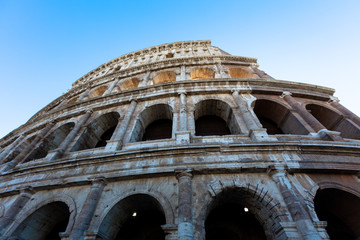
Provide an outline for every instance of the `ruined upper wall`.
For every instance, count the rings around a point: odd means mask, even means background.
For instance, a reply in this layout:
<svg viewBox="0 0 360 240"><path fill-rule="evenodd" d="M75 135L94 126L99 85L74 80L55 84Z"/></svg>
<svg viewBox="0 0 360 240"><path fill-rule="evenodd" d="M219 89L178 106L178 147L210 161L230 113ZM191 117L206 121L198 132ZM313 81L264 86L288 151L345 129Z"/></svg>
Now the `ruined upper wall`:
<svg viewBox="0 0 360 240"><path fill-rule="evenodd" d="M102 65L88 73L73 83L73 87L76 87L102 77L131 68L147 64L174 59L197 57L199 57L233 56L228 53L215 46L212 46L210 40L201 40L197 41L185 41L163 44L132 52L121 56ZM241 57L242 62L256 63L257 59L255 58Z"/></svg>

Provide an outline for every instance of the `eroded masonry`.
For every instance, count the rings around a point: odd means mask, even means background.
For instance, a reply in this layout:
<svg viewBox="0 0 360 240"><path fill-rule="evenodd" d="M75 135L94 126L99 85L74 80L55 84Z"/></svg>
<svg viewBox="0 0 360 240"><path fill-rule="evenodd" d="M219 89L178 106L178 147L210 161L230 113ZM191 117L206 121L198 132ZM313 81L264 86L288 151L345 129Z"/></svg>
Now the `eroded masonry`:
<svg viewBox="0 0 360 240"><path fill-rule="evenodd" d="M77 80L69 91L42 109L27 122L0 140L0 239L43 240L63 239L112 240L178 240L302 239L354 239L360 237L360 118L340 104L330 88L274 79L258 68L257 59L231 55L206 41L185 41L156 46L127 54L106 63Z"/></svg>

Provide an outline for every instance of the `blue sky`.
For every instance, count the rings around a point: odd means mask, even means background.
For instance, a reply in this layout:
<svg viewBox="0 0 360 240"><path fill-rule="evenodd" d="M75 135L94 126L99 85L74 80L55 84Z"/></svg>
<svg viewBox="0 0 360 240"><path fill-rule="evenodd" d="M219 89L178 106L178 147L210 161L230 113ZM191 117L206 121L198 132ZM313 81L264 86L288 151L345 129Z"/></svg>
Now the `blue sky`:
<svg viewBox="0 0 360 240"><path fill-rule="evenodd" d="M360 1L338 0L250 1L98 1L84 0L72 1L0 0L0 106L1 110L0 127L0 138L25 122L38 111L70 88L72 83L85 74L100 65L112 59L129 52L164 43L187 40L211 40L213 44L234 55L253 57L257 57L261 69L277 79L309 83L334 88L343 105L360 116L360 105L358 101L360 76L359 71L360 57Z"/></svg>

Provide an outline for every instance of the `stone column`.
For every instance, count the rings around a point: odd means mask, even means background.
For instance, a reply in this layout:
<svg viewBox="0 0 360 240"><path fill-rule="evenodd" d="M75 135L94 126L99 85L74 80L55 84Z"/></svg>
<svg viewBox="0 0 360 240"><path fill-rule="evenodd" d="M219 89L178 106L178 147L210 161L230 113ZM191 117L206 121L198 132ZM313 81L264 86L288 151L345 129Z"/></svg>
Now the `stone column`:
<svg viewBox="0 0 360 240"><path fill-rule="evenodd" d="M181 66L180 78L181 82L182 80L186 80L186 67L185 66Z"/></svg>
<svg viewBox="0 0 360 240"><path fill-rule="evenodd" d="M51 129L55 124L54 121L52 121L48 123L47 124L40 132L35 138L29 146L27 147L18 155L10 162L8 163L2 171L5 172L10 169L14 167L20 162L26 159L24 158L32 151L33 151L37 143L39 143Z"/></svg>
<svg viewBox="0 0 360 240"><path fill-rule="evenodd" d="M33 194L34 193L31 187L27 187L29 188L21 189L20 194L5 213L5 215L1 218L0 219L0 235L3 235L9 226L9 225L15 221L18 214L24 207L25 205L29 200Z"/></svg>
<svg viewBox="0 0 360 240"><path fill-rule="evenodd" d="M321 137L327 139L335 141L341 141L342 139L338 133L327 130L317 119L302 106L292 97L290 92L284 92L281 96L292 108L296 110L303 119L308 123L310 127L320 134Z"/></svg>
<svg viewBox="0 0 360 240"><path fill-rule="evenodd" d="M297 229L304 240L322 240L318 233L312 222L311 218L308 213L303 206L293 190L291 184L287 178L285 170L278 170L273 167L268 168L268 173L276 184L280 192L285 203L292 218L296 225Z"/></svg>
<svg viewBox="0 0 360 240"><path fill-rule="evenodd" d="M227 78L231 77L227 74L225 72L221 63L219 62L220 63L216 63L216 67L219 72L219 77L222 78Z"/></svg>
<svg viewBox="0 0 360 240"><path fill-rule="evenodd" d="M140 83L139 83L138 87L144 86L148 85L148 80L149 82L151 72L149 71L148 70Z"/></svg>
<svg viewBox="0 0 360 240"><path fill-rule="evenodd" d="M88 110L83 116L71 131L67 136L56 150L50 154L50 152L47 156L47 158L53 160L61 158L71 142L73 141L75 137L78 133L81 127L83 127L83 126L90 117L93 112L92 110Z"/></svg>
<svg viewBox="0 0 360 240"><path fill-rule="evenodd" d="M117 84L119 80L120 79L115 79L112 83L104 93L103 96L110 94L114 88Z"/></svg>
<svg viewBox="0 0 360 240"><path fill-rule="evenodd" d="M123 141L126 131L128 127L133 114L137 105L137 101L132 99L129 107L121 123L120 127L117 127L113 134L113 135L110 141L108 141L106 147L105 146L105 151L113 151L121 149L122 145L123 145Z"/></svg>
<svg viewBox="0 0 360 240"><path fill-rule="evenodd" d="M88 230L91 221L104 188L106 184L106 179L101 177L94 180L93 179L92 185L90 191L87 196L83 206L76 220L73 228L70 234L69 239L72 240L77 240L82 238L84 234L85 231Z"/></svg>
<svg viewBox="0 0 360 240"><path fill-rule="evenodd" d="M353 113L349 110L339 103L339 99L335 97L331 97L329 102L331 106L332 106L341 112L342 114L350 119L359 126L360 126L360 117L359 117Z"/></svg>
<svg viewBox="0 0 360 240"><path fill-rule="evenodd" d="M188 129L188 123L187 104L186 93L185 91L181 91L177 93L180 95L180 101L179 120L179 128L175 135L176 137L176 142L180 144L186 144L190 143L190 132Z"/></svg>
<svg viewBox="0 0 360 240"><path fill-rule="evenodd" d="M237 90L232 90L232 94L235 101L239 108L240 113L242 118L246 124L247 127L249 131L251 139L257 141L276 141L276 139L274 138L269 137L266 131L266 129L262 128L262 127L258 119L256 118L254 113L252 113L253 110L249 108L247 101L242 97L239 95L239 91Z"/></svg>
<svg viewBox="0 0 360 240"><path fill-rule="evenodd" d="M90 89L88 89L84 91L79 97L76 101L76 102L80 102L82 100L86 97L87 97L90 91Z"/></svg>
<svg viewBox="0 0 360 240"><path fill-rule="evenodd" d="M0 165L2 161L2 160L6 159L11 150L15 149L20 142L24 139L24 136L22 135L20 135L15 141L5 148L3 152L0 153Z"/></svg>
<svg viewBox="0 0 360 240"><path fill-rule="evenodd" d="M180 169L176 171L176 176L178 180L178 240L190 240L194 239L194 229L192 215L192 178L193 174L191 169Z"/></svg>

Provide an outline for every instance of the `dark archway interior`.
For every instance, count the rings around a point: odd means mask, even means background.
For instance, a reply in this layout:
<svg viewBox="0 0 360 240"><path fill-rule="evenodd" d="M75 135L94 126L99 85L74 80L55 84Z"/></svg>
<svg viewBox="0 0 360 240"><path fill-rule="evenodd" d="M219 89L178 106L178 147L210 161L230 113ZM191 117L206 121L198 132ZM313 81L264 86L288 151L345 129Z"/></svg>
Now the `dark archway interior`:
<svg viewBox="0 0 360 240"><path fill-rule="evenodd" d="M213 115L207 115L205 116L199 117L195 122L195 127L196 131L195 135L198 136L202 136L221 135L230 135L231 133L225 121L221 118L217 116Z"/></svg>
<svg viewBox="0 0 360 240"><path fill-rule="evenodd" d="M99 235L104 237L105 239L114 240L165 240L165 234L161 227L166 221L164 213L159 203L151 196L143 194L135 194L124 199L114 206L106 216L101 224L99 231Z"/></svg>
<svg viewBox="0 0 360 240"><path fill-rule="evenodd" d="M284 134L282 130L277 126L275 122L272 121L272 120L265 117L258 117L259 120L263 127L267 129L267 133L271 135L278 134Z"/></svg>
<svg viewBox="0 0 360 240"><path fill-rule="evenodd" d="M265 233L262 227L251 211L245 212L244 207L250 207L245 204L243 196L241 196L241 192L233 190L226 190L216 197L216 198L211 205L209 213L205 222L206 240L217 240L221 239L232 240L240 240L244 239L253 240L265 240L266 238Z"/></svg>
<svg viewBox="0 0 360 240"><path fill-rule="evenodd" d="M71 151L76 151L106 146L106 141L110 139L112 136L118 123L120 115L116 112L111 112L103 115L92 121L86 128L74 146Z"/></svg>
<svg viewBox="0 0 360 240"><path fill-rule="evenodd" d="M325 189L323 190L319 190L316 195L314 201L315 206L315 210L318 216L321 221L327 221L328 224L326 229L331 240L351 240L356 239L360 237L360 199L354 195L344 191L336 189Z"/></svg>
<svg viewBox="0 0 360 240"><path fill-rule="evenodd" d="M96 145L95 148L101 147L105 147L107 143L106 141L111 139L112 136L115 130L116 126L114 126L112 127L107 130L101 135L100 139Z"/></svg>
<svg viewBox="0 0 360 240"><path fill-rule="evenodd" d="M319 105L313 104L308 104L307 106L306 104L306 109L325 127L329 130L341 132L341 136L345 138L358 139L360 139L360 130L359 126L358 126L350 120L341 116L341 115L325 107Z"/></svg>
<svg viewBox="0 0 360 240"><path fill-rule="evenodd" d="M163 139L167 139L172 137L172 120L168 119L160 119L153 122L146 127L142 140L143 141L152 140Z"/></svg>
<svg viewBox="0 0 360 240"><path fill-rule="evenodd" d="M53 202L42 207L34 212L19 225L12 235L25 240L59 240L61 239L59 235L60 232L65 232L67 227L70 215L69 208L65 203L61 202Z"/></svg>
<svg viewBox="0 0 360 240"><path fill-rule="evenodd" d="M290 134L303 135L307 135L309 132L305 127L293 113L286 107L274 101L264 99L260 99L255 102L254 112L258 118L263 127L267 129L268 134Z"/></svg>

